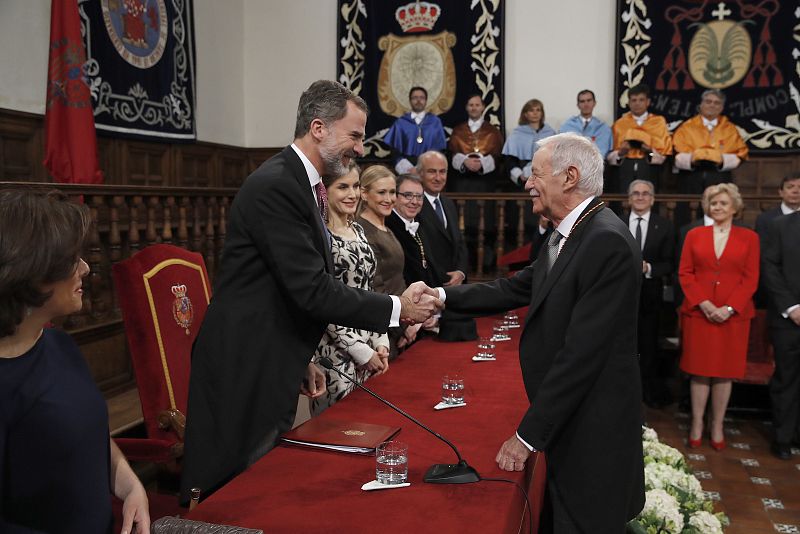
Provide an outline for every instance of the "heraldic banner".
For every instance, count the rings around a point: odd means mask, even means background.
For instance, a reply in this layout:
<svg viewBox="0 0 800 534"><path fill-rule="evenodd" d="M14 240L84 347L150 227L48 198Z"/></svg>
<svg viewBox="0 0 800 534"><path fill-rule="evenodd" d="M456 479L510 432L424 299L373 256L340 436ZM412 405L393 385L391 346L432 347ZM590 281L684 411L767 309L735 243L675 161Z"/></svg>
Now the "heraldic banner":
<svg viewBox="0 0 800 534"><path fill-rule="evenodd" d="M480 94L486 104L485 119L502 130L503 104L503 23L504 17L503 0L440 0L436 2L400 0L338 0L338 81L366 100L371 111L367 126L366 157L383 158L389 156L390 151L380 140L397 117L410 110L408 94L411 87L420 86L428 91L428 112L438 115L449 132L453 125L466 121L465 105L471 93Z"/></svg>
<svg viewBox="0 0 800 534"><path fill-rule="evenodd" d="M188 141L196 138L195 115L195 62L193 8L192 0L79 0L81 27L86 46L87 61L84 67L90 86L96 129L114 134L158 140Z"/></svg>
<svg viewBox="0 0 800 534"><path fill-rule="evenodd" d="M707 0L618 0L617 27L617 70L616 75L617 117L627 110L628 89L640 83L646 83L651 89L651 111L664 115L672 131L684 120L696 114L702 92L708 89L720 89L726 96L724 113L735 123L752 151L760 154L800 152L800 31L800 10L796 2L773 0L748 1L744 0L715 1Z"/></svg>

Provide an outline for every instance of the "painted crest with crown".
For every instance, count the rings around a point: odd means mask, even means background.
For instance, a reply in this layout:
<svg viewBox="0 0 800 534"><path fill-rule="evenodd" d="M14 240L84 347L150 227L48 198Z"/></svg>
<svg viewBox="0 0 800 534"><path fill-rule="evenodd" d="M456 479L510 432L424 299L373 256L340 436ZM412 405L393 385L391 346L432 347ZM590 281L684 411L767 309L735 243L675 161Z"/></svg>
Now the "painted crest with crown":
<svg viewBox="0 0 800 534"><path fill-rule="evenodd" d="M171 291L175 297L172 308L174 318L177 324L185 330L186 335L190 334L189 328L192 324L193 320L193 308L190 298L186 295L187 289L184 284L171 286Z"/></svg>
<svg viewBox="0 0 800 534"><path fill-rule="evenodd" d="M436 4L423 1L416 1L400 7L395 11L395 17L404 33L410 33L423 32L432 30L441 13L441 8Z"/></svg>

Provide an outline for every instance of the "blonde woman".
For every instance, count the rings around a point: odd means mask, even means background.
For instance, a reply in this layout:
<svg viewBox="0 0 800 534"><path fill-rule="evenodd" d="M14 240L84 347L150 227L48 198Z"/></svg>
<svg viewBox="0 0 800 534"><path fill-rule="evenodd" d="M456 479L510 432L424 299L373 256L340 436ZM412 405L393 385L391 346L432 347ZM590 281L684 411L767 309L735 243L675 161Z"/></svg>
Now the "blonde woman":
<svg viewBox="0 0 800 534"><path fill-rule="evenodd" d="M760 252L758 235L749 229L733 225L733 219L742 211L743 201L736 185L725 183L708 187L703 194L703 210L714 221L712 225L693 229L687 234L681 254L679 279L685 298L680 310L682 334L682 352L680 368L691 376L692 420L688 443L690 448L700 447L702 438L706 405L711 397L710 446L718 451L725 448L723 421L731 392L733 378L743 378L745 373L750 321L755 313L752 297L758 285Z"/></svg>
<svg viewBox="0 0 800 534"><path fill-rule="evenodd" d="M357 221L361 224L367 239L376 257L377 269L373 284L373 291L400 296L406 287L403 273L405 259L402 246L393 233L386 225L386 219L391 215L397 199L395 174L383 165L374 165L361 172L361 202ZM389 328L390 350L390 360L396 357L397 353L415 340L420 324L406 327Z"/></svg>

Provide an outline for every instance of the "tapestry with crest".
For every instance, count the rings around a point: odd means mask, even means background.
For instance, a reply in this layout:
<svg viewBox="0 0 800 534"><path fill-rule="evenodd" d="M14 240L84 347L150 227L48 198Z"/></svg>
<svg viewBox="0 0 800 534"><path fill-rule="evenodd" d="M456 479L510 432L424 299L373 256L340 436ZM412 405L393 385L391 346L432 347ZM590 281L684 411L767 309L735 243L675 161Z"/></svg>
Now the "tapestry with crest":
<svg viewBox="0 0 800 534"><path fill-rule="evenodd" d="M146 138L152 140L188 141L196 138L195 115L195 52L193 10L193 0L78 0L82 34L84 38L87 60L83 68L90 88L96 128L113 135Z"/></svg>
<svg viewBox="0 0 800 534"><path fill-rule="evenodd" d="M797 3L775 0L734 0L722 1L700 0L618 0L617 21L616 116L627 111L628 89L640 83L649 85L651 92L651 111L665 116L672 131L684 120L696 114L702 92L710 88L722 90L726 97L724 113L736 124L751 150L757 154L800 152L800 8Z"/></svg>
<svg viewBox="0 0 800 534"><path fill-rule="evenodd" d="M502 130L503 110L503 78L504 0L439 0L435 2L407 0L338 0L337 80L365 99L372 110L367 125L366 157L371 158L385 158L391 151L380 141L396 118L409 110L408 93L412 86L424 86L428 93L428 111L439 116L448 132L457 124L466 121L465 104L471 93L480 94L486 104L485 119Z"/></svg>

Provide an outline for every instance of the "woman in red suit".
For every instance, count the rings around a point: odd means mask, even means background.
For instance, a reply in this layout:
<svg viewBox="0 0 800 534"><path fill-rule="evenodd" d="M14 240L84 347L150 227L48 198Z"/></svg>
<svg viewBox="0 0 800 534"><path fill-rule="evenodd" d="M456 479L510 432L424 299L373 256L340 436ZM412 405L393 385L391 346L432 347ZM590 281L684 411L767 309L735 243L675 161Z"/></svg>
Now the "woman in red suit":
<svg viewBox="0 0 800 534"><path fill-rule="evenodd" d="M702 202L706 214L714 220L713 225L692 229L687 235L681 255L679 280L686 297L680 309L683 347L680 368L691 376L692 421L689 436L689 447L698 447L701 442L706 404L711 395L710 444L716 451L724 448L723 420L731 393L732 379L744 377L750 322L755 313L752 297L757 288L759 272L759 239L755 232L732 224L733 218L742 210L743 201L735 184L719 184L705 189Z"/></svg>

